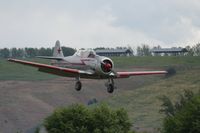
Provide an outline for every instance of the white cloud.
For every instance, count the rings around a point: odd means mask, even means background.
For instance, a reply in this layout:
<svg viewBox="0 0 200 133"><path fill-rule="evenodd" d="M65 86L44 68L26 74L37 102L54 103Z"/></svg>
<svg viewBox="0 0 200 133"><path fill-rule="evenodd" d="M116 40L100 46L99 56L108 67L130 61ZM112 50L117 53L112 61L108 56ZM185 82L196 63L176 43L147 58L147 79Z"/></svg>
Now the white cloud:
<svg viewBox="0 0 200 133"><path fill-rule="evenodd" d="M84 47L97 47L102 46L109 47L113 47L121 45L125 46L129 45L134 46L139 45L142 43L146 43L152 45L161 45L165 47L170 46L184 46L188 44L192 44L200 41L200 17L200 2L196 0L187 1L189 0L165 0L161 1L155 0L150 1L146 0L137 1L137 0L116 1L112 0L101 0L93 1L89 0L83 1L77 0L73 1L63 1L65 0L52 1L42 0L44 1L34 0L11 1L0 1L0 47L23 47L27 46L38 47L44 46L45 47L52 47L57 39L67 46L79 48Z"/></svg>

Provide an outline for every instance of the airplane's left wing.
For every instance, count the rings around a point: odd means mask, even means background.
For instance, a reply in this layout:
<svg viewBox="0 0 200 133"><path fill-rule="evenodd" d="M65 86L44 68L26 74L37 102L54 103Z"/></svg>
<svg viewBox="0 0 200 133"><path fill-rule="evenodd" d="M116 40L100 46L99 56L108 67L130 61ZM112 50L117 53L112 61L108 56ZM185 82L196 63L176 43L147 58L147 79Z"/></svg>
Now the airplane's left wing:
<svg viewBox="0 0 200 133"><path fill-rule="evenodd" d="M17 63L26 65L38 68L39 71L48 73L61 76L70 77L75 77L81 75L90 75L94 74L92 72L82 71L80 70L67 68L59 67L51 65L44 64L33 62L21 60L15 59L8 59L8 61Z"/></svg>
<svg viewBox="0 0 200 133"><path fill-rule="evenodd" d="M133 72L117 72L116 71L117 75L116 74L117 78L127 78L131 76L135 76L146 75L154 75L165 74L169 73L166 71L137 71Z"/></svg>

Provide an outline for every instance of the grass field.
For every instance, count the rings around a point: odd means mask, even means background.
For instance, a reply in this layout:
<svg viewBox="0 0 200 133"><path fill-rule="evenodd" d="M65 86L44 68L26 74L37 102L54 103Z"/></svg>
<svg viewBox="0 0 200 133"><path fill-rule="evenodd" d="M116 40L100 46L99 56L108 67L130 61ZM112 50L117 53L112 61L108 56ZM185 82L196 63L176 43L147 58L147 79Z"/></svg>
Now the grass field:
<svg viewBox="0 0 200 133"><path fill-rule="evenodd" d="M128 69L135 70L131 68L145 68L153 70L160 69L164 69L169 67L173 67L177 70L177 74L169 78L149 76L134 77L130 80L141 78L137 81L145 80L144 83L142 81L141 85L133 85L134 86L132 90L126 90L119 89L120 93L115 93L110 97L104 100L103 102L114 108L122 107L128 110L128 112L134 127L139 130L144 130L155 133L157 129L161 127L163 116L159 111L161 103L157 98L165 94L173 100L177 98L179 94L183 93L183 90L186 89L197 91L200 89L200 57L114 57L113 60L117 69ZM0 80L25 80L32 81L45 80L50 79L57 78L57 76L47 74L39 72L34 68L22 65L9 62L3 59L0 59ZM34 59L28 59L30 60L44 63L48 63L48 60ZM126 87L124 84L123 86L125 89Z"/></svg>

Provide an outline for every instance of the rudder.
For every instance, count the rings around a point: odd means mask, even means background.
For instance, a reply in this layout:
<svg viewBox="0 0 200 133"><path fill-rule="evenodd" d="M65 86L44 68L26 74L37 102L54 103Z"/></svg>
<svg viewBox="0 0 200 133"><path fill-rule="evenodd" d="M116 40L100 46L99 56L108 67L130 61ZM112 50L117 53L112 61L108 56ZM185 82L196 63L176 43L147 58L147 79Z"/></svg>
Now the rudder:
<svg viewBox="0 0 200 133"><path fill-rule="evenodd" d="M53 50L53 57L64 57L62 49L60 45L60 41L58 39L55 44L55 46Z"/></svg>

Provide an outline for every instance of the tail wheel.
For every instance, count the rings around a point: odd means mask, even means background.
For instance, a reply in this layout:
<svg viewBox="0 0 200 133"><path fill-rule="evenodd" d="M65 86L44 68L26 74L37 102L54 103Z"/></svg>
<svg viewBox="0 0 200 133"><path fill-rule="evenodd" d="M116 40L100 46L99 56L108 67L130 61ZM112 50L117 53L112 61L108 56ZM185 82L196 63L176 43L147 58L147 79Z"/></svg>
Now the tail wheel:
<svg viewBox="0 0 200 133"><path fill-rule="evenodd" d="M80 91L82 87L82 83L79 81L77 81L75 85L75 89L78 91Z"/></svg>
<svg viewBox="0 0 200 133"><path fill-rule="evenodd" d="M107 92L109 93L113 93L114 89L114 85L113 84L109 84L107 87Z"/></svg>

